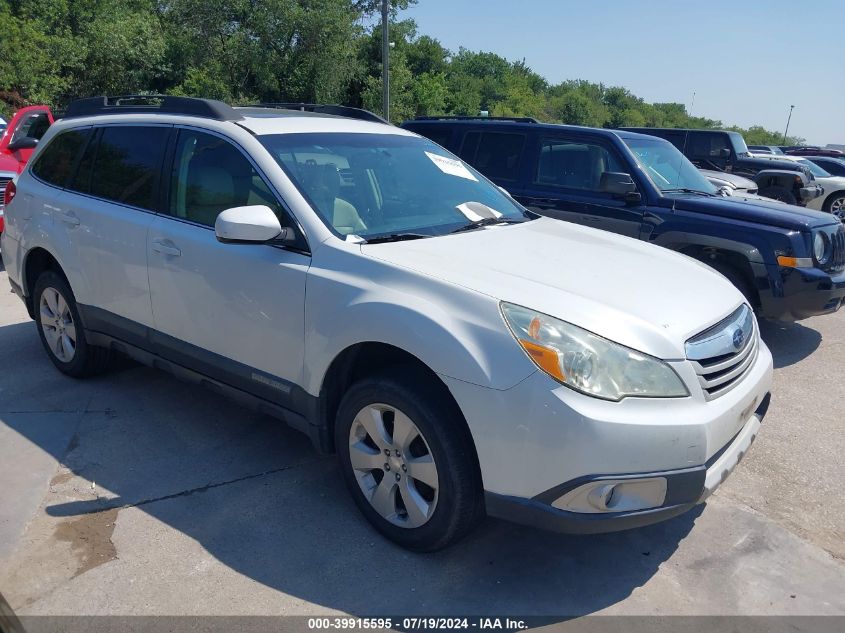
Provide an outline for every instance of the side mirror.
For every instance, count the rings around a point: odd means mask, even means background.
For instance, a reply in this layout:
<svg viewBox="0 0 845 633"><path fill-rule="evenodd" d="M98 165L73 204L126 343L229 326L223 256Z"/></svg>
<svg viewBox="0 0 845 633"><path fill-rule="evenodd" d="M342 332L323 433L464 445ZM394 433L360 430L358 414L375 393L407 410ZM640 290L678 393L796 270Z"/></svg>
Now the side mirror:
<svg viewBox="0 0 845 633"><path fill-rule="evenodd" d="M283 229L276 215L267 205L253 205L230 208L225 210L219 214L215 222L215 233L218 241L225 243L263 243L276 239L283 241L292 241L294 237L293 229L287 228Z"/></svg>
<svg viewBox="0 0 845 633"><path fill-rule="evenodd" d="M718 153L718 157L722 159L729 159L731 155L731 150L728 148L721 148Z"/></svg>
<svg viewBox="0 0 845 633"><path fill-rule="evenodd" d="M10 151L16 151L28 149L34 149L38 143L38 139L30 137L23 137L16 140L9 144L6 148Z"/></svg>
<svg viewBox="0 0 845 633"><path fill-rule="evenodd" d="M642 196L639 194L635 183L629 174L620 172L603 172L600 179L600 191L623 197L628 202L639 202Z"/></svg>

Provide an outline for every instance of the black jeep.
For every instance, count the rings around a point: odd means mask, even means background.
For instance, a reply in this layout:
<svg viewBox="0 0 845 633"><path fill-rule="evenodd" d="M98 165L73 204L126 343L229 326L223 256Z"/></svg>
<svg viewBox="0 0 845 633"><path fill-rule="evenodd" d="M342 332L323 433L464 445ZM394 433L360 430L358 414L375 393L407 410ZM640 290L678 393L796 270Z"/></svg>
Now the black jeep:
<svg viewBox="0 0 845 633"><path fill-rule="evenodd" d="M739 289L762 317L789 321L837 311L845 302L845 227L829 214L765 200L746 201L723 196L673 145L660 138L630 132L538 123L532 119L441 117L406 121L402 127L430 138L467 161L529 209L540 214L641 239L685 254L719 271ZM590 262L578 262L588 275ZM793 178L801 175L791 170Z"/></svg>
<svg viewBox="0 0 845 633"><path fill-rule="evenodd" d="M738 132L717 130L694 130L667 128L638 128L628 127L623 130L660 137L671 142L698 168L737 174L752 179L758 186L758 195L801 206L823 194L824 189L814 182L814 177L805 167L793 161L775 161L776 167L770 158L756 158L751 155L742 136Z"/></svg>

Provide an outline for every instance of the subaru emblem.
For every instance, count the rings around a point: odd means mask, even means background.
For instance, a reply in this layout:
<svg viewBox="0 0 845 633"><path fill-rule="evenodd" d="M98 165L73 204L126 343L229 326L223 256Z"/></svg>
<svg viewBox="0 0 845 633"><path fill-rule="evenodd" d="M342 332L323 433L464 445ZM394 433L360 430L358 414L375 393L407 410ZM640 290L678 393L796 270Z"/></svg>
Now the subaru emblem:
<svg viewBox="0 0 845 633"><path fill-rule="evenodd" d="M739 328L734 331L732 339L733 344L736 350L738 350L741 348L744 341L744 334L743 329Z"/></svg>

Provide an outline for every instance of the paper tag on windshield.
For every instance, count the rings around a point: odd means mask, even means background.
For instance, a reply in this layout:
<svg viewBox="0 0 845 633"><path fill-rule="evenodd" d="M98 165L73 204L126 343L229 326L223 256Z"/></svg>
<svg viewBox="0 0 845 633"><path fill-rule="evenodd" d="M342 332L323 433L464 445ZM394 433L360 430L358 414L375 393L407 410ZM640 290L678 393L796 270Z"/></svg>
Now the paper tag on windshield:
<svg viewBox="0 0 845 633"><path fill-rule="evenodd" d="M426 151L425 153L436 166L443 172L455 176L478 182L478 180L466 167L462 161L445 157L432 153Z"/></svg>

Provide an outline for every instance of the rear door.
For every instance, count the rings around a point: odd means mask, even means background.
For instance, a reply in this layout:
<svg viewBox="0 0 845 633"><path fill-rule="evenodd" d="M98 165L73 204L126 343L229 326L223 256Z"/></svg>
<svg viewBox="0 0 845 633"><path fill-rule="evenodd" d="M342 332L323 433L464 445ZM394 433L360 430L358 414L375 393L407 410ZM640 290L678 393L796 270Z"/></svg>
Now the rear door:
<svg viewBox="0 0 845 633"><path fill-rule="evenodd" d="M148 239L149 278L155 323L154 344L158 353L182 365L290 408L292 386L300 382L304 355L305 282L311 256L302 251L271 244L225 244L217 241L213 225L221 210L244 205L267 205L276 212L283 227L295 226L267 181L247 155L228 139L204 130L180 127L165 178L169 192L165 212L154 220Z"/></svg>
<svg viewBox="0 0 845 633"><path fill-rule="evenodd" d="M541 131L537 132L531 146L531 171L527 185L514 196L530 210L551 217L639 238L645 207L640 203L629 203L619 196L602 190L602 174L606 172L631 173L612 145L600 138Z"/></svg>
<svg viewBox="0 0 845 633"><path fill-rule="evenodd" d="M95 128L80 159L63 198L55 213L55 225L67 234L68 241L74 245L91 293L82 309L86 325L92 329L113 333L131 343L144 345L143 329L137 327L153 325L148 283L146 250L147 234L157 207L161 167L172 126L147 124L141 125L121 124Z"/></svg>
<svg viewBox="0 0 845 633"><path fill-rule="evenodd" d="M688 134L686 155L691 162L699 168L724 171L731 162L731 158L736 157L727 134L715 132L691 131Z"/></svg>

